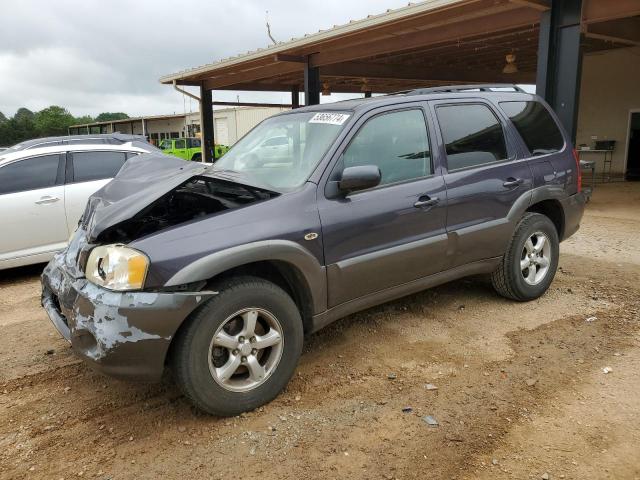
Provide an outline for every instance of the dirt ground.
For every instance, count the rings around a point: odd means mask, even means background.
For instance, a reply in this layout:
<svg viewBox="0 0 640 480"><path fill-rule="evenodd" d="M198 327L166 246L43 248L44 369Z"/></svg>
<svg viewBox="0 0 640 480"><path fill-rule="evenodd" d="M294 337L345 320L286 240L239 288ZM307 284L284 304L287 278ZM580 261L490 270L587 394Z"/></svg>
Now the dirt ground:
<svg viewBox="0 0 640 480"><path fill-rule="evenodd" d="M598 186L579 233L561 246L560 269L548 293L535 302L519 304L497 297L485 277L462 280L351 316L310 337L293 381L274 402L254 412L227 420L197 414L169 381L159 385L128 384L98 375L76 360L39 307L39 266L0 272L0 478L194 478L461 479L640 479L640 183ZM431 414L440 425L430 427L422 418Z"/></svg>

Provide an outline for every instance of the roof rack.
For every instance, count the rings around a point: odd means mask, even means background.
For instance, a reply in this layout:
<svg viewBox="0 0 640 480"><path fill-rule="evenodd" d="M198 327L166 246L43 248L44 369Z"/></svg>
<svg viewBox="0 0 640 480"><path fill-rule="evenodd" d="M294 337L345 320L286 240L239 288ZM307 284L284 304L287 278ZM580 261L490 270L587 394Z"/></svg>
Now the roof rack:
<svg viewBox="0 0 640 480"><path fill-rule="evenodd" d="M514 84L471 84L467 85L459 85L425 88L403 91L397 93L409 95L419 95L433 93L462 93L475 91L490 92L495 90L493 89L512 89L516 93L526 93L523 89Z"/></svg>

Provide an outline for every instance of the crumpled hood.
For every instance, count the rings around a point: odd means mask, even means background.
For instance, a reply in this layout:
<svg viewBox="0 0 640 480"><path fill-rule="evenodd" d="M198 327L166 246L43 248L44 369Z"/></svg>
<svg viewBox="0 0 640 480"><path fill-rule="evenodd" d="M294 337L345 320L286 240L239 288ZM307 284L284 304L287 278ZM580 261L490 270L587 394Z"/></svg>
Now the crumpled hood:
<svg viewBox="0 0 640 480"><path fill-rule="evenodd" d="M113 180L90 197L82 220L82 227L87 233L87 242L94 243L101 233L113 226L127 221L172 190L187 182L194 177L204 177L221 180L228 183L253 187L262 190L266 189L252 178L238 172L218 168L213 165L187 161L162 154L142 154L128 160Z"/></svg>
<svg viewBox="0 0 640 480"><path fill-rule="evenodd" d="M183 183L192 177L203 174L209 167L201 163L189 162L162 154L143 154L129 159L118 173L114 179L90 197L82 221L83 225L88 235L88 241L93 242L106 229L132 217L142 209L159 198L167 192Z"/></svg>

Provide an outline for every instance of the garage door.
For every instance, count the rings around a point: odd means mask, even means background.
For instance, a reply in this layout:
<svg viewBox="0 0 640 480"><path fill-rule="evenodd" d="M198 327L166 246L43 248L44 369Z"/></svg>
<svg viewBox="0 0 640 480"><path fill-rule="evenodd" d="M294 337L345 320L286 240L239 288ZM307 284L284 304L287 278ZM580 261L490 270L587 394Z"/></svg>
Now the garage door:
<svg viewBox="0 0 640 480"><path fill-rule="evenodd" d="M229 145L229 140L228 123L226 118L219 118L215 120L215 142L218 144Z"/></svg>

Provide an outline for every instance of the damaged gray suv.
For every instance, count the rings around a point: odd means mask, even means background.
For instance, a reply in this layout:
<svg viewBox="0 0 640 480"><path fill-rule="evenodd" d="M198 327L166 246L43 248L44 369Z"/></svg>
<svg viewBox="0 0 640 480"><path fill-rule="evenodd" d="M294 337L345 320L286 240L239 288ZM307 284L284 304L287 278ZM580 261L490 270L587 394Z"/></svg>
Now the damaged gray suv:
<svg viewBox="0 0 640 480"><path fill-rule="evenodd" d="M416 90L388 96L302 108L271 117L252 130L212 167L151 154L129 159L114 180L92 196L68 248L53 259L42 274L42 303L53 323L81 358L103 373L123 378L158 381L169 366L179 386L198 408L217 415L235 415L271 401L287 385L302 352L303 337L348 314L449 281L473 274L490 274L497 293L521 302L542 296L552 281L558 264L559 242L577 231L584 207L580 173L571 144L552 111L540 98L517 89L496 91L489 85ZM271 138L278 141L278 155L263 154Z"/></svg>

